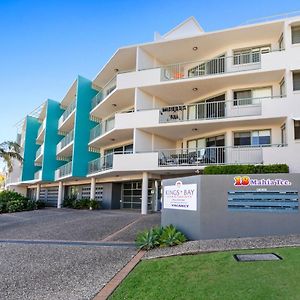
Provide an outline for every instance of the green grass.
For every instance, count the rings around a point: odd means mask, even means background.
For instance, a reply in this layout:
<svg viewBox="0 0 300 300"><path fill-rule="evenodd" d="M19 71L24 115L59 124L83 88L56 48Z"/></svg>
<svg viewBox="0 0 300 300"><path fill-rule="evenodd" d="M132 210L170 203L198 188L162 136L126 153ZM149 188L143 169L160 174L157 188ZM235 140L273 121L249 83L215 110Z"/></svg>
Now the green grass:
<svg viewBox="0 0 300 300"><path fill-rule="evenodd" d="M223 252L184 256L180 256L168 258L143 261L132 271L110 298L115 300L120 299L137 299L141 300L154 299L182 299L186 300L193 299L235 299L249 299L254 300L265 299L300 299L300 248L280 248L278 249L251 250ZM280 261L248 262L236 262L232 255L236 253L263 253L266 252L274 252L284 258Z"/></svg>

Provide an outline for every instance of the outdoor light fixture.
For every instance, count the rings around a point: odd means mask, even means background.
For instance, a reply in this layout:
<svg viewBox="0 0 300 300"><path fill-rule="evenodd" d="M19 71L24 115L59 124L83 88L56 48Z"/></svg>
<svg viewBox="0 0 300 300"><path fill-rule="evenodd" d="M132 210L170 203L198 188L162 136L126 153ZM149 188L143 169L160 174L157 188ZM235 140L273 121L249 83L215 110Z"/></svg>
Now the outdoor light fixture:
<svg viewBox="0 0 300 300"><path fill-rule="evenodd" d="M194 50L192 51L197 51L198 49L198 47L196 46L192 48Z"/></svg>
<svg viewBox="0 0 300 300"><path fill-rule="evenodd" d="M112 137L111 141L115 141L114 137L113 139Z"/></svg>
<svg viewBox="0 0 300 300"><path fill-rule="evenodd" d="M194 91L197 91L199 89L195 87L196 88L191 89Z"/></svg>
<svg viewBox="0 0 300 300"><path fill-rule="evenodd" d="M119 72L119 69L117 68L114 69L115 72Z"/></svg>
<svg viewBox="0 0 300 300"><path fill-rule="evenodd" d="M114 103L113 102L112 106L115 107L118 105Z"/></svg>
<svg viewBox="0 0 300 300"><path fill-rule="evenodd" d="M193 133L194 132L198 130L197 128L192 128Z"/></svg>

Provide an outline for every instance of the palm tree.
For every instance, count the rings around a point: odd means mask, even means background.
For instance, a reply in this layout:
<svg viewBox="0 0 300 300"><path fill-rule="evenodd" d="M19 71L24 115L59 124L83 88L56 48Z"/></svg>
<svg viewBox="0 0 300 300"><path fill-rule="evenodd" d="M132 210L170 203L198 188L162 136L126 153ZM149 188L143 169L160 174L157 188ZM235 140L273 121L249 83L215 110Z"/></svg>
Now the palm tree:
<svg viewBox="0 0 300 300"><path fill-rule="evenodd" d="M6 165L7 170L9 173L12 172L13 168L13 160L15 159L19 161L19 162L23 162L23 158L20 153L21 153L21 148L19 144L15 142L10 141L6 141L0 144L0 158L4 160L4 162Z"/></svg>

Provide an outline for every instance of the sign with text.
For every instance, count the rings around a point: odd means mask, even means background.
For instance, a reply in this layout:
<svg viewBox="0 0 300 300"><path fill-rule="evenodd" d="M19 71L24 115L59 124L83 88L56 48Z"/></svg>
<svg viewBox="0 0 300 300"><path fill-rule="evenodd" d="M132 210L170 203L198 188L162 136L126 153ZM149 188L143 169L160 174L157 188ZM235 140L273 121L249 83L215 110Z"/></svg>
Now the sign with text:
<svg viewBox="0 0 300 300"><path fill-rule="evenodd" d="M182 184L182 181L178 181L174 184L176 185L169 186L165 186L164 189L164 208L167 209L172 209L189 210L196 211L197 209L197 184Z"/></svg>

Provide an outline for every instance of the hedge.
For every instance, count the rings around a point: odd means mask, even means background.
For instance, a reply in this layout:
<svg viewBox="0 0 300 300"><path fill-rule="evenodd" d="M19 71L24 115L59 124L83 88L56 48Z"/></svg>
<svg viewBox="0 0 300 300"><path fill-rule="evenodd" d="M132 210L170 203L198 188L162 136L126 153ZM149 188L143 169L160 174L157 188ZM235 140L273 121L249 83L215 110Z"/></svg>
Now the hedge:
<svg viewBox="0 0 300 300"><path fill-rule="evenodd" d="M208 166L204 168L203 174L208 175L229 174L257 174L278 173L289 173L289 169L288 165L284 164L275 164L271 165L235 165L213 166Z"/></svg>

